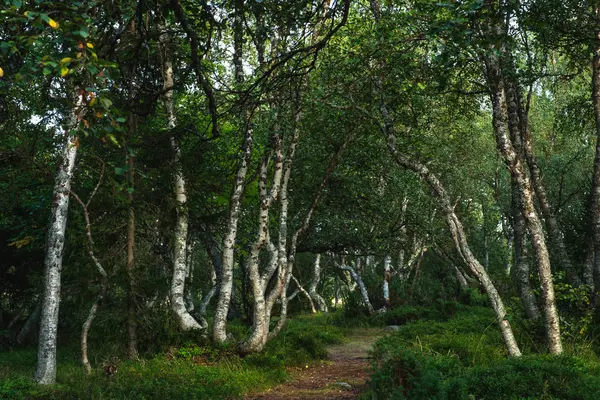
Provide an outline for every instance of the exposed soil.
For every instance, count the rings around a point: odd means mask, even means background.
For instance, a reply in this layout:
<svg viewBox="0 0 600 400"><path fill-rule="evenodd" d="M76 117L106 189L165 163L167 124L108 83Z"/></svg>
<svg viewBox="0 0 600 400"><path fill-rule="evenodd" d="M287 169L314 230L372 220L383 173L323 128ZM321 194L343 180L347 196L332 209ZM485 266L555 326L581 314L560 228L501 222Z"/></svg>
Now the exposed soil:
<svg viewBox="0 0 600 400"><path fill-rule="evenodd" d="M291 378L288 382L264 392L247 395L245 400L320 400L357 399L366 387L366 383L369 375L369 351L376 340L383 336L383 330L365 329L353 332L343 344L328 347L329 360L318 363L301 368L294 368L289 370Z"/></svg>

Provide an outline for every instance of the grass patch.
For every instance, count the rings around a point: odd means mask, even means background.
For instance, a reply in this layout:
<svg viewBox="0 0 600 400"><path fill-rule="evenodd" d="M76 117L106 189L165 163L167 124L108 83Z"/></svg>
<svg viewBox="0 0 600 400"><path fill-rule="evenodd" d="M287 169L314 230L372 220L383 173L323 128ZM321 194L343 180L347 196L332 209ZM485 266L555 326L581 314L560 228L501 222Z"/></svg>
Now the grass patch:
<svg viewBox="0 0 600 400"><path fill-rule="evenodd" d="M0 399L160 399L164 398L181 399L221 399L238 398L250 391L259 391L283 382L287 377L286 367L303 364L326 358L327 354L325 345L343 342L343 330L329 324L326 316L301 316L290 320L288 326L273 340L268 343L264 352L242 358L237 355L234 346L214 347L191 343L171 348L166 352L138 361L117 361L118 371L109 377L102 370L102 360L95 362L93 375L87 376L83 371L76 348L62 348L59 352L57 384L44 387L37 385L32 379L36 362L36 351L32 348L0 353Z"/></svg>
<svg viewBox="0 0 600 400"><path fill-rule="evenodd" d="M590 400L600 398L600 362L588 346L581 347L584 351L577 353L577 346L571 347L569 354L558 357L545 354L529 355L519 358L508 358L491 309L482 307L459 308L452 318L445 321L433 319L410 322L402 326L399 330L377 342L373 351L374 360L370 391L365 398L388 399L430 399L449 400L492 399L508 400L517 399L571 399Z"/></svg>

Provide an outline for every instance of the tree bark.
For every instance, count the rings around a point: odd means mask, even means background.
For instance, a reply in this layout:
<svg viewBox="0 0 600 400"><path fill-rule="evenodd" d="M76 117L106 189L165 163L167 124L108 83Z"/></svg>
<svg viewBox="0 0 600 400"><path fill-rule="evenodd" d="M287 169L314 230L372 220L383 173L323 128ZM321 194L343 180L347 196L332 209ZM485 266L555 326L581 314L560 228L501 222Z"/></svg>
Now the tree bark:
<svg viewBox="0 0 600 400"><path fill-rule="evenodd" d="M461 222L456 214L445 189L437 177L424 165L397 150L394 128L385 103L380 106L384 122L383 131L386 136L390 152L400 166L415 172L430 186L445 216L448 227L456 249L471 272L477 279L487 293L492 307L496 315L497 320L508 354L517 357L522 355L508 320L506 310L498 291L480 262L476 259L471 250Z"/></svg>
<svg viewBox="0 0 600 400"><path fill-rule="evenodd" d="M313 299L309 293L300 283L297 278L293 275L291 275L291 279L293 280L296 285L298 291L304 295L304 296L307 300L311 309L311 311L314 315L317 311L314 305Z"/></svg>
<svg viewBox="0 0 600 400"><path fill-rule="evenodd" d="M582 284L579 276L574 269L564 243L564 233L560 227L548 198L543 182L540 169L534 152L528 119L527 112L523 105L519 82L515 76L513 62L507 54L510 71L509 76L505 76L508 124L510 132L516 132L510 136L518 138L511 138L516 152L520 154L515 142L520 144L527 163L532 187L538 202L556 258L565 270L570 281L577 285Z"/></svg>
<svg viewBox="0 0 600 400"><path fill-rule="evenodd" d="M529 272L528 251L526 243L526 225L521 211L522 207L515 180L511 178L512 184L512 214L514 242L514 266L512 269L513 277L527 318L534 320L539 318L541 314L537 304L536 298L531 288L529 276Z"/></svg>
<svg viewBox="0 0 600 400"><path fill-rule="evenodd" d="M387 309L391 308L390 297L390 291L389 286L391 279L391 272L390 268L391 264L391 258L389 255L385 255L383 263L384 269L384 277L382 287L383 285L383 295L385 307Z"/></svg>
<svg viewBox="0 0 600 400"><path fill-rule="evenodd" d="M594 114L596 137L596 142L594 166L591 189L590 215L591 233L588 259L584 268L584 280L586 284L590 286L592 293L600 287L600 30L595 32L595 45L592 63L592 98L594 110ZM594 12L597 17L600 13L600 8L595 8ZM596 306L598 308L598 296L595 294Z"/></svg>
<svg viewBox="0 0 600 400"><path fill-rule="evenodd" d="M248 273L254 302L253 307L253 323L251 336L240 346L241 352L246 353L260 351L266 342L269 329L269 324L266 306L265 294L268 281L261 275L259 267L259 257L262 247L270 240L269 233L269 213L272 205L278 197L282 182L283 164L283 157L282 146L283 139L276 128L272 137L275 148L275 163L271 190L267 189L268 174L270 157L265 154L261 164L259 178L259 204L258 227L255 241L252 246L246 269ZM277 260L277 252L272 252L272 259Z"/></svg>
<svg viewBox="0 0 600 400"><path fill-rule="evenodd" d="M314 261L313 266L313 278L309 286L308 292L313 300L317 305L318 311L323 312L328 312L328 307L326 302L317 290L320 280L321 268L320 264L321 254L317 254Z"/></svg>
<svg viewBox="0 0 600 400"><path fill-rule="evenodd" d="M508 114L506 93L499 61L495 55L487 55L484 59L492 100L493 120L493 126L499 151L516 183L521 201L522 213L531 236L533 245L537 258L538 270L543 300L543 310L545 319L549 349L552 354L561 354L563 350L560 334L559 320L555 302L555 298L549 254L544 237L543 227L534 205L532 188L520 156L516 153L509 136Z"/></svg>
<svg viewBox="0 0 600 400"><path fill-rule="evenodd" d="M24 344L27 340L30 335L35 329L39 324L40 320L41 308L41 304L38 300L34 309L24 324L16 338L16 344Z"/></svg>
<svg viewBox="0 0 600 400"><path fill-rule="evenodd" d="M185 331L204 329L208 326L201 326L187 310L184 299L185 283L188 266L187 261L188 217L186 186L182 167L180 142L177 137L171 135L171 146L174 152L173 164L174 168L174 191L177 215L174 236L174 255L170 297L172 310L178 320L180 328ZM170 131L174 130L177 124L173 94L174 79L173 72L173 66L170 53L170 40L167 33L162 33L159 38L161 50L162 62L163 90L163 102L167 116L167 126Z"/></svg>
<svg viewBox="0 0 600 400"><path fill-rule="evenodd" d="M44 291L42 300L38 346L37 367L35 375L36 381L41 384L51 384L55 382L56 376L56 352L57 330L60 299L62 259L63 258L69 201L69 195L79 142L78 136L72 132L77 126L83 103L83 95L80 91L77 95L69 121L65 130L65 139L61 153L61 159L55 179L51 216L48 232L44 265Z"/></svg>
<svg viewBox="0 0 600 400"><path fill-rule="evenodd" d="M127 239L127 262L126 267L129 284L127 319L128 341L128 355L130 359L138 359L137 340L137 326L135 290L135 280L134 276L135 264L134 245L135 247L135 217L133 192L135 188L135 173L134 156L132 152L127 149L128 177L128 199L129 205L128 210ZM135 120L133 114L128 117L128 124L129 134L132 135L135 130Z"/></svg>
<svg viewBox="0 0 600 400"><path fill-rule="evenodd" d="M217 343L222 343L227 340L226 323L228 313L232 294L233 280L233 273L235 242L237 235L238 222L241 211L241 199L244 188L244 181L247 173L252 151L253 137L253 129L251 124L246 126L244 142L242 149L242 159L238 168L230 199L229 219L227 227L227 231L223 241L222 260L222 270L221 279L219 285L219 296L214 318L213 331L213 340Z"/></svg>
<svg viewBox="0 0 600 400"><path fill-rule="evenodd" d="M232 293L233 279L234 251L237 234L238 222L241 211L241 199L244 189L244 182L248 171L248 167L251 157L254 132L248 107L244 106L239 114L244 122L244 139L242 147L242 158L238 167L230 198L229 220L227 226L227 231L223 241L222 260L222 272L219 287L219 296L214 318L213 331L213 340L217 343L224 343L227 339L226 324ZM233 61L235 72L235 82L239 88L244 82L243 62L243 22L244 0L235 0L234 40L234 54Z"/></svg>
<svg viewBox="0 0 600 400"><path fill-rule="evenodd" d="M367 289L359 274L350 266L342 264L340 267L341 269L349 272L352 278L357 284L360 290L363 302L369 313L370 314L374 314L374 309L370 301Z"/></svg>

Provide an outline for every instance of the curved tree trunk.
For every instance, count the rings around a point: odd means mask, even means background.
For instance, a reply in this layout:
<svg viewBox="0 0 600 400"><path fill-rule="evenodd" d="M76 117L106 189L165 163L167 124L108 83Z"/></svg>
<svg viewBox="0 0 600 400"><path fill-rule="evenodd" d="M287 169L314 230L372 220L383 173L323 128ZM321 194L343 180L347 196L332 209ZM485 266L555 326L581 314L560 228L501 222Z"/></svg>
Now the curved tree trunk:
<svg viewBox="0 0 600 400"><path fill-rule="evenodd" d="M498 148L512 176L516 182L521 203L521 210L532 239L532 243L537 257L538 270L543 300L543 309L546 326L549 349L552 354L561 354L563 350L560 334L559 320L555 302L555 296L549 255L545 240L541 221L535 209L531 184L525 170L521 159L515 151L509 136L507 101L505 88L499 61L496 56L490 55L484 58L492 98L493 118L493 125Z"/></svg>
<svg viewBox="0 0 600 400"><path fill-rule="evenodd" d="M44 291L42 300L38 346L37 367L35 375L36 381L41 384L51 384L55 382L56 376L56 344L61 285L61 271L69 202L69 195L79 142L78 136L70 133L72 129L76 128L83 103L83 95L78 93L65 134L65 139L61 153L61 159L55 179L50 225L48 229L44 267Z"/></svg>
<svg viewBox="0 0 600 400"><path fill-rule="evenodd" d="M349 272L352 278L357 284L360 290L363 302L369 313L370 314L374 314L375 311L370 301L367 289L359 274L350 266L342 264L340 267L341 269Z"/></svg>
<svg viewBox="0 0 600 400"><path fill-rule="evenodd" d="M493 310L494 310L507 351L510 356L522 356L508 320L504 304L495 286L482 266L472 253L461 222L455 213L449 197L444 187L435 175L431 173L427 167L397 150L392 121L387 110L387 106L383 102L380 106L384 122L383 131L386 136L389 150L399 165L415 172L430 186L444 213L448 227L456 249L471 272L477 279L487 293Z"/></svg>

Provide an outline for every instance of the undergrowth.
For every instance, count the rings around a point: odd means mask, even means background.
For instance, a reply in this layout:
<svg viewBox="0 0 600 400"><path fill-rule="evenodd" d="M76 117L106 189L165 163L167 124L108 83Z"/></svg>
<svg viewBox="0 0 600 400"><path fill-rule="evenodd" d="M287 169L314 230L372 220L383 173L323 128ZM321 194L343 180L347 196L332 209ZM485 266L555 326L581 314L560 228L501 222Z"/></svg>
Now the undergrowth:
<svg viewBox="0 0 600 400"><path fill-rule="evenodd" d="M299 365L323 359L327 356L325 348L327 344L340 343L343 339L343 330L330 324L326 316L304 316L290 320L286 328L274 340L270 341L262 353L241 358L237 354L234 344L221 347L213 347L192 342L171 347L167 351L136 361L120 360L115 356L104 355L95 361L93 374L87 377L80 364L77 348L61 348L59 352L57 384L44 387L37 385L32 378L35 368L36 356L35 349L31 348L0 353L0 399L200 399L238 398L247 392L265 389L282 382L287 378L286 367ZM112 375L106 375L101 366L107 363L114 363L119 369ZM234 335L243 335L243 328L233 326ZM112 344L101 345L111 348Z"/></svg>
<svg viewBox="0 0 600 400"><path fill-rule="evenodd" d="M373 351L373 371L369 392L364 397L370 399L437 399L451 400L492 399L506 400L519 399L573 399L590 400L600 398L600 362L588 342L566 342L566 354L558 357L534 352L543 350L527 344L527 339L532 337L524 332L525 323L515 318L513 325L526 355L520 358L508 358L492 312L489 308L458 306L455 313L448 318L441 317L434 312L411 307L393 312L394 314L411 316L397 331L377 342ZM411 318L416 312L421 316L418 320Z"/></svg>

